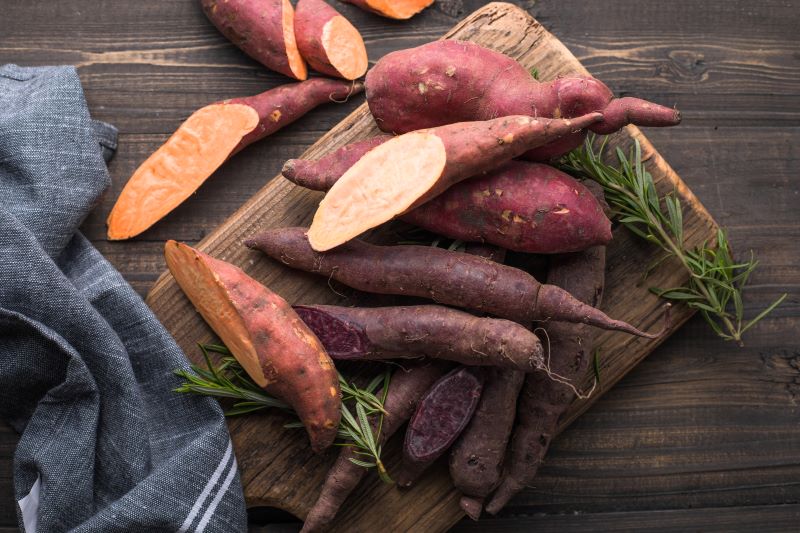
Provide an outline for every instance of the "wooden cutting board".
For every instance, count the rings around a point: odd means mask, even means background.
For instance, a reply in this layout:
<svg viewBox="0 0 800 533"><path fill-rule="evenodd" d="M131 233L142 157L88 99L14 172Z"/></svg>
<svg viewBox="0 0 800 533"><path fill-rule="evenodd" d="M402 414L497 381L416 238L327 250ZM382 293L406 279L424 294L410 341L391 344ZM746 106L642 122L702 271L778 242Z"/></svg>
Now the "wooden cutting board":
<svg viewBox="0 0 800 533"><path fill-rule="evenodd" d="M229 423L248 504L280 507L303 519L316 497L336 450L320 457L310 453L304 432L282 428L288 418L275 412L232 418ZM308 226L322 194L302 189L278 176L258 192L229 219L200 243L198 249L239 266L292 303L335 303L341 300L325 279L291 270L241 245L244 238L269 227ZM444 462L440 462L417 486L405 492L380 482L373 473L342 507L333 531L445 531L462 517ZM588 73L564 45L522 9L507 3L491 3L476 11L451 30L444 38L472 41L508 54L528 68L536 67L544 80L571 73ZM613 243L609 245L604 312L649 331L661 326L663 301L648 292L649 286L679 286L689 279L676 263L663 262L644 283L641 278L642 268L654 259L654 249L622 228L615 228ZM634 138L640 140L647 166L661 194L676 190L684 207L685 237L690 246L712 238L718 227L703 206L637 128L630 126L613 137L611 145L628 150ZM201 361L196 344L215 338L167 272L158 279L146 301L191 359ZM658 340L647 340L605 331L596 339L600 352L602 383L588 400L575 402L561 424L561 430L590 406L659 344ZM302 157L313 159L355 140L379 133L365 103L312 146ZM392 440L385 451L389 471L398 464L398 438ZM673 310L673 330L691 316L691 310L681 306ZM594 378L587 375L582 385L588 390Z"/></svg>

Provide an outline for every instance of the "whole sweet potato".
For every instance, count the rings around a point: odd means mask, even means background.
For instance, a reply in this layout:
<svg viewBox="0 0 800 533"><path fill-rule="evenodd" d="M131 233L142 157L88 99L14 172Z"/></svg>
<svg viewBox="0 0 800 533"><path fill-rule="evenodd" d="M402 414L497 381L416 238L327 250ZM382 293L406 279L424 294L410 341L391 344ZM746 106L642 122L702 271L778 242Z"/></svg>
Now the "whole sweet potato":
<svg viewBox="0 0 800 533"><path fill-rule="evenodd" d="M298 50L295 38L294 17L294 10L289 0L200 0L201 7L208 18L226 38L255 60L270 69L295 79L302 80L307 79L307 67Z"/></svg>
<svg viewBox="0 0 800 533"><path fill-rule="evenodd" d="M168 268L181 288L200 314L230 350L254 382L271 394L285 401L294 409L308 432L313 450L320 451L332 444L337 434L341 413L341 396L337 372L332 361L317 338L305 325L285 300L245 274L241 269L175 241L167 241L165 248L165 256Z"/></svg>
<svg viewBox="0 0 800 533"><path fill-rule="evenodd" d="M529 253L562 253L580 251L594 245L607 244L612 239L611 224L601 205L584 185L570 176L548 165L518 161L511 161L485 175L466 180L456 184L432 200L400 216L401 220L449 238L470 242L485 242L510 250ZM392 137L381 136L350 144L316 161L291 159L284 166L283 175L299 185L316 190L328 190L343 173L362 155Z"/></svg>
<svg viewBox="0 0 800 533"><path fill-rule="evenodd" d="M538 117L565 118L580 116L592 112L601 112L604 120L588 126L588 130L603 134L614 132L628 124L644 126L671 126L680 123L680 114L676 110L635 98L614 99L612 92L600 81L590 77L563 77L547 83L540 83L521 65L506 55L469 42L450 40L443 40L388 54L379 60L366 77L366 90L369 107L381 130L397 134L456 122L486 119L511 115L526 115ZM579 146L586 134L583 130L529 151L524 157L533 160L546 161L562 155Z"/></svg>
<svg viewBox="0 0 800 533"><path fill-rule="evenodd" d="M599 112L572 119L542 119L525 116L509 116L491 120L459 123L410 133L393 138L369 151L343 174L320 203L308 232L310 245L317 251L329 250L436 197L455 183L493 169L532 148L579 130L601 118Z"/></svg>
<svg viewBox="0 0 800 533"><path fill-rule="evenodd" d="M542 284L526 272L476 256L429 246L378 246L355 240L326 254L312 250L303 228L280 228L266 231L245 242L247 246L258 249L289 266L321 275L362 291L383 294L407 295L429 298L441 303L492 315L514 321L527 326L536 321L563 321L581 323L649 338L656 338L664 333L651 334L645 333L622 321L612 319L599 310L577 300L566 291L554 285Z"/></svg>
<svg viewBox="0 0 800 533"><path fill-rule="evenodd" d="M451 308L433 305L363 308L322 305L295 306L295 311L321 341L332 358L340 360L380 360L424 356L478 366L487 365L527 372L542 368L544 364L542 346L537 336L523 326L507 320L479 317Z"/></svg>

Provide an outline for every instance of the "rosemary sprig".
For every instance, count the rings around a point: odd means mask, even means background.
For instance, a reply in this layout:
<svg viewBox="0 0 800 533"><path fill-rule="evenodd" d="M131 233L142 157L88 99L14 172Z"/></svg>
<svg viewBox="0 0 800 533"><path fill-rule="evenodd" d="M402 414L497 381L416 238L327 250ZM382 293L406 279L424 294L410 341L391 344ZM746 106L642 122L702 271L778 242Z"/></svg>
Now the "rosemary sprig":
<svg viewBox="0 0 800 533"><path fill-rule="evenodd" d="M199 344L206 366L191 365L191 370L177 369L174 373L185 380L174 392L191 393L237 400L224 415L231 416L249 413L266 408L276 408L289 412L295 412L287 404L269 395L254 383L225 346L210 344ZM382 447L379 443L383 420L385 414L384 405L388 391L390 372L388 370L377 376L364 388L348 382L339 373L339 380L342 393L342 415L336 445L353 447L355 453L366 460L351 458L352 462L365 468L376 468L381 479L388 483L393 483L381 459ZM216 367L211 359L209 351L223 356ZM287 428L303 428L302 423L298 421L285 424ZM370 417L377 417L374 432L370 421ZM382 386L382 395L376 396L376 390Z"/></svg>
<svg viewBox="0 0 800 533"><path fill-rule="evenodd" d="M604 189L606 200L616 212L617 219L633 233L659 247L664 254L645 270L645 276L668 257L675 257L691 277L685 286L664 289L656 288L649 289L660 297L681 302L699 311L715 333L724 339L742 344L742 335L779 305L788 295L784 294L749 321L744 319L743 291L750 275L758 265L751 250L750 260L737 263L733 258L725 232L719 229L712 243L704 242L699 246L689 249L684 242L682 205L675 191L659 198L652 177L643 164L641 149L638 139L627 157L618 147L615 154L620 166L613 166L604 162L602 157L606 147L607 138L595 149L593 136L584 145L563 158L561 166L567 172L597 181Z"/></svg>

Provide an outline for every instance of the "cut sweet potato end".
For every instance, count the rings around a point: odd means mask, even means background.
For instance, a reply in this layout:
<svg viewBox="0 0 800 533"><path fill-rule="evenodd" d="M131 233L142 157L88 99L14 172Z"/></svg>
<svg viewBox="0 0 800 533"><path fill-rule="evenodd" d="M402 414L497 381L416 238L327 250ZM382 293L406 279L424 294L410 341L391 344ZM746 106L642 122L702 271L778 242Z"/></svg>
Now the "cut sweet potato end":
<svg viewBox="0 0 800 533"><path fill-rule="evenodd" d="M331 188L320 204L308 232L309 243L315 251L326 251L342 244L404 212L435 185L442 175L446 162L446 151L443 141L433 133L413 132L394 138L371 150L352 166Z"/></svg>
<svg viewBox="0 0 800 533"><path fill-rule="evenodd" d="M264 387L269 383L260 365L258 356L249 332L219 278L207 264L204 258L189 246L170 240L165 244L165 257L168 268L177 282L196 309L229 349L248 374L259 386Z"/></svg>
<svg viewBox="0 0 800 533"><path fill-rule="evenodd" d="M323 28L322 45L330 63L343 78L353 80L363 76L368 66L367 52L362 38L357 29L345 18L341 16L335 16L328 21Z"/></svg>
<svg viewBox="0 0 800 533"><path fill-rule="evenodd" d="M403 20L410 18L432 4L434 0L366 0L369 7L375 10L390 18Z"/></svg>
<svg viewBox="0 0 800 533"><path fill-rule="evenodd" d="M143 232L175 208L197 190L203 182L221 166L244 137L258 126L259 118L257 111L250 106L239 104L212 104L193 113L163 145L138 167L123 189L108 218L108 238L112 240L128 239Z"/></svg>
<svg viewBox="0 0 800 533"><path fill-rule="evenodd" d="M307 67L305 61L302 57L297 47L294 26L294 10L289 0L283 0L282 9L282 25L285 48L290 69L296 78L301 81L306 80L308 76Z"/></svg>

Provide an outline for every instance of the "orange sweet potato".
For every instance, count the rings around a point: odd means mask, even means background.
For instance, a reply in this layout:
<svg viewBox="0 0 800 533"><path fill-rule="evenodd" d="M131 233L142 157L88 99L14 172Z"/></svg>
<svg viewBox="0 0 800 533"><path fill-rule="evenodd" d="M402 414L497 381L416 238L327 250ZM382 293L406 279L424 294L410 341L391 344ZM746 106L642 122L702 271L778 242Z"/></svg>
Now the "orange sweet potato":
<svg viewBox="0 0 800 533"><path fill-rule="evenodd" d="M200 0L201 7L206 15L222 34L243 51L266 67L277 72L298 80L305 80L307 76L306 64L300 54L295 40L294 11L289 0Z"/></svg>
<svg viewBox="0 0 800 533"><path fill-rule="evenodd" d="M601 119L601 114L593 113L573 119L541 119L524 116L508 116L492 120L451 124L427 130L420 130L396 137L370 150L349 169L333 186L320 204L308 232L309 240L314 250L321 251L329 250L434 198L456 183L491 170L531 149L583 128Z"/></svg>
<svg viewBox="0 0 800 533"><path fill-rule="evenodd" d="M307 430L313 450L320 451L329 446L336 437L341 413L341 395L337 372L332 361L315 335L309 330L287 302L231 264L211 257L188 246L174 241L168 241L164 249L167 266L181 288L200 314L231 351L254 382L271 394L289 404L295 411Z"/></svg>
<svg viewBox="0 0 800 533"><path fill-rule="evenodd" d="M313 69L327 75L352 80L363 76L367 69L368 63L367 52L362 37L355 27L332 7L322 0L298 0L295 17L295 33L299 52Z"/></svg>
<svg viewBox="0 0 800 533"><path fill-rule="evenodd" d="M432 4L434 0L342 0L343 2L355 5L362 9L391 19L404 20L410 18Z"/></svg>
<svg viewBox="0 0 800 533"><path fill-rule="evenodd" d="M303 82L283 85L254 96L227 100L206 106L192 114L164 144L136 169L122 191L108 218L108 238L112 240L128 239L142 233L188 198L231 156L246 146L263 138L291 123L321 104L346 99L349 95L362 91L362 84L322 78L315 78Z"/></svg>

